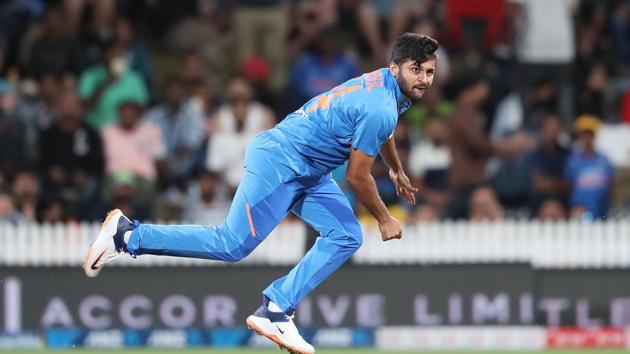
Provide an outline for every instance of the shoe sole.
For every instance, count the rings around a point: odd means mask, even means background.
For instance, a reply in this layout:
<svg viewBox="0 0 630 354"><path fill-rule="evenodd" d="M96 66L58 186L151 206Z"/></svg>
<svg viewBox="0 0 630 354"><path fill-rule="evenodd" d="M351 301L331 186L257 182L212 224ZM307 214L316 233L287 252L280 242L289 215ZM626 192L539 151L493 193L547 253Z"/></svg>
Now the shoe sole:
<svg viewBox="0 0 630 354"><path fill-rule="evenodd" d="M93 250L92 246L89 246L88 251L84 257L83 268L85 275L91 278L95 276L88 273L88 261L90 258L92 254Z"/></svg>
<svg viewBox="0 0 630 354"><path fill-rule="evenodd" d="M304 351L299 350L296 348L284 343L277 335L271 334L266 333L257 326L247 317L246 323L249 329L260 335L269 339L276 343L281 349L285 349L291 354L312 354L312 353Z"/></svg>
<svg viewBox="0 0 630 354"><path fill-rule="evenodd" d="M84 272L88 277L93 278L97 276L98 272L95 274L90 274L88 273L88 269L94 264L90 265L89 266L88 262L92 255L93 251L93 247L94 241L89 247L87 252L84 258L83 268ZM105 225L107 223L115 216L116 212L120 212L120 210L118 209L114 209L109 212L106 217L101 226L101 230ZM100 256L97 258L100 259Z"/></svg>

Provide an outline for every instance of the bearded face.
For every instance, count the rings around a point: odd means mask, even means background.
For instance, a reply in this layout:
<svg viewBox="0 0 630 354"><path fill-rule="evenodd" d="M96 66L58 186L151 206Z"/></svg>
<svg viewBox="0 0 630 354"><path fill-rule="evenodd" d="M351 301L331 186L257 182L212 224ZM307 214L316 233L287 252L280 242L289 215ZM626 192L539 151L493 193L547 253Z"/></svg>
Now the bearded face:
<svg viewBox="0 0 630 354"><path fill-rule="evenodd" d="M396 78L399 86L404 95L409 99L413 101L421 99L424 95L427 89L432 85L436 68L436 62L434 58L421 63L409 59L400 65L393 63L390 64L390 69L392 73Z"/></svg>

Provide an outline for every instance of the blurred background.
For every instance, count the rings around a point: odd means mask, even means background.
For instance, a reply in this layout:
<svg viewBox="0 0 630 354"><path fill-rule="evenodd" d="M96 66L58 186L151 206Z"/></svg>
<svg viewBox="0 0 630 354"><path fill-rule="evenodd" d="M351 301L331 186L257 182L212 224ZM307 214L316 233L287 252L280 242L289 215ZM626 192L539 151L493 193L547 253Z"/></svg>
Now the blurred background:
<svg viewBox="0 0 630 354"><path fill-rule="evenodd" d="M297 322L316 346L427 349L541 349L553 347L626 347L629 337L624 328L630 324L630 114L630 0L183 0L4 0L0 4L0 284L0 348L172 346L265 346L242 327L244 317L258 306L261 289L296 263L318 235L291 215L244 263L226 268L215 262L145 256L119 263L96 280L85 280L78 267L107 210L118 207L133 220L211 225L222 222L243 173L242 165L246 143L313 97L355 76L389 65L389 46L404 31L426 34L439 40L437 75L432 88L400 118L395 134L401 159L418 191L418 204L412 207L397 197L386 167L379 159L372 169L380 194L394 216L407 225L403 241L381 245L375 222L344 183L344 166L334 172L364 227L364 245L351 262L314 293L298 311Z"/></svg>

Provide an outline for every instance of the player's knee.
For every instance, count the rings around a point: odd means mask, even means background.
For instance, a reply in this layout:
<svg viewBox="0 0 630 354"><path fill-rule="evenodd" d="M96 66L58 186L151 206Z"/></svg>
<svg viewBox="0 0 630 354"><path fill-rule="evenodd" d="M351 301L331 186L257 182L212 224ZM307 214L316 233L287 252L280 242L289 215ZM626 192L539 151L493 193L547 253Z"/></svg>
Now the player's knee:
<svg viewBox="0 0 630 354"><path fill-rule="evenodd" d="M352 248L352 249L356 250L360 248L363 242L362 230L360 225L357 221L357 223L351 225L346 229L347 233L348 243L348 247Z"/></svg>
<svg viewBox="0 0 630 354"><path fill-rule="evenodd" d="M354 234L350 237L352 237L351 245L355 250L359 249L362 245L363 241L362 233L359 232L358 234Z"/></svg>
<svg viewBox="0 0 630 354"><path fill-rule="evenodd" d="M226 255L225 255L223 259L224 261L232 263L240 261L243 257L236 253L230 253Z"/></svg>
<svg viewBox="0 0 630 354"><path fill-rule="evenodd" d="M247 257L255 248L256 247L248 247L248 245L243 245L241 246L236 248L227 254L225 258L225 261L230 262L237 262Z"/></svg>
<svg viewBox="0 0 630 354"><path fill-rule="evenodd" d="M250 236L234 234L227 228L221 228L222 237L226 244L226 249L222 254L220 259L226 262L237 262L248 256L256 247L260 243Z"/></svg>

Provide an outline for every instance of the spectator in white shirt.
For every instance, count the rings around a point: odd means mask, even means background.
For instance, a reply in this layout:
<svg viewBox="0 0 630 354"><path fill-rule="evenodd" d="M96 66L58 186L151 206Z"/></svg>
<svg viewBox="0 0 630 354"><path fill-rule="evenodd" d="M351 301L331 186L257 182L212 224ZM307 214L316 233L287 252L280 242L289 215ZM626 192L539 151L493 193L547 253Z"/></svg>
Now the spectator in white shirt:
<svg viewBox="0 0 630 354"><path fill-rule="evenodd" d="M206 166L210 171L222 173L228 186L235 191L244 173L243 165L245 150L248 143L255 135L270 128L274 125L275 119L273 112L267 107L255 100L252 85L244 78L239 76L231 79L228 84L226 93L227 103L218 108L215 114L211 119L208 128L210 137L208 147Z"/></svg>

